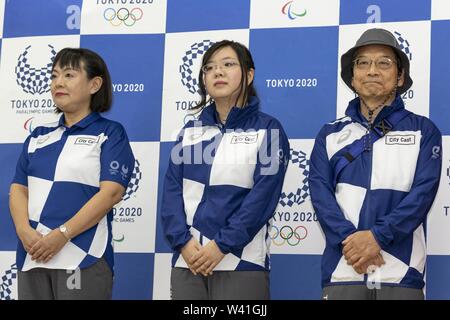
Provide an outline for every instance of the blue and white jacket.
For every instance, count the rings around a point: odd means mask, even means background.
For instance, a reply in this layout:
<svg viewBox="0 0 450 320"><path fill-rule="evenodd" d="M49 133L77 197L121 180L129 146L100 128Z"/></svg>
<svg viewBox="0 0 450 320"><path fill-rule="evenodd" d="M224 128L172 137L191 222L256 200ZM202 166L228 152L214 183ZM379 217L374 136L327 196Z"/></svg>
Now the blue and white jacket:
<svg viewBox="0 0 450 320"><path fill-rule="evenodd" d="M161 210L162 224L165 235L174 253L171 266L188 268L180 253L181 248L194 236L201 244L206 245L211 239L215 241L222 252L226 255L214 270L270 270L269 253L271 219L279 199L289 158L289 142L281 124L274 118L259 111L259 100L255 97L251 97L247 106L243 108L232 107L224 127L217 121L215 104L211 104L202 111L198 121L189 121L182 130L172 151L168 169L165 177Z"/></svg>
<svg viewBox="0 0 450 320"><path fill-rule="evenodd" d="M441 173L441 133L429 119L412 113L403 118L393 129L374 143L370 151L365 151L350 163L336 176L332 165L341 155L343 148L360 139L365 139L367 122L360 112L360 101L358 97L350 102L345 117L325 125L318 134L311 157L310 175L309 180L312 202L319 221L326 237L326 245L322 259L322 285L379 283L383 285L422 288L426 256L426 218L437 192ZM342 253L342 243L350 234L361 230L371 230L376 240L382 249L381 253L386 263L373 274L359 274L347 263ZM385 106L375 119L375 125L392 114L405 108L401 97L397 96L391 106Z"/></svg>
<svg viewBox="0 0 450 320"><path fill-rule="evenodd" d="M126 189L132 176L135 159L126 132L121 124L104 118L94 111L71 127L66 127L64 115L56 122L36 128L26 140L16 168L16 173L12 182L26 186L28 190L28 213L30 226L45 235L69 220L98 192L102 181L110 181L118 183ZM113 272L114 260L112 244L112 225L113 213L111 209L97 224L73 238L47 263L39 263L32 260L19 240L17 248L17 265L19 270L26 271L35 268L62 269L73 270L77 268L84 269L94 264L99 258L104 257Z"/></svg>

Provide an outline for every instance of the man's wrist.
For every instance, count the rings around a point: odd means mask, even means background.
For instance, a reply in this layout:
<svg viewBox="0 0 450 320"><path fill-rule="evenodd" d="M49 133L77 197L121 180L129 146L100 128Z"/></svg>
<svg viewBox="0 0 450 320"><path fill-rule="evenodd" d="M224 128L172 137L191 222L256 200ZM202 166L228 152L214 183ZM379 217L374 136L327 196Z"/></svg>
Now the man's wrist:
<svg viewBox="0 0 450 320"><path fill-rule="evenodd" d="M380 240L378 240L375 232L372 227L372 229L368 230L371 234L375 244L378 248L377 248L378 250L378 254L382 249L381 245L379 241Z"/></svg>

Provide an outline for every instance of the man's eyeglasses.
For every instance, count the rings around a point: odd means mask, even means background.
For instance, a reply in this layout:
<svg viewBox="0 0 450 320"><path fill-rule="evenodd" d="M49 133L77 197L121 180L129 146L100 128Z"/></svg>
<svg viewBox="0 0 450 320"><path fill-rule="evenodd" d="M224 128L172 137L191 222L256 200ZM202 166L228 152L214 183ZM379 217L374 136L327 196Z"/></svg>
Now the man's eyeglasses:
<svg viewBox="0 0 450 320"><path fill-rule="evenodd" d="M231 69L237 66L239 66L239 64L237 61L233 60L224 60L217 63L208 63L203 66L202 66L201 70L206 74L210 73L218 67L220 67L221 70L225 70L226 71Z"/></svg>
<svg viewBox="0 0 450 320"><path fill-rule="evenodd" d="M390 58L388 57L380 57L373 60L367 57L359 57L354 60L354 64L358 69L363 70L368 70L371 66L373 62L374 62L377 69L382 70L386 70L391 68L396 62Z"/></svg>

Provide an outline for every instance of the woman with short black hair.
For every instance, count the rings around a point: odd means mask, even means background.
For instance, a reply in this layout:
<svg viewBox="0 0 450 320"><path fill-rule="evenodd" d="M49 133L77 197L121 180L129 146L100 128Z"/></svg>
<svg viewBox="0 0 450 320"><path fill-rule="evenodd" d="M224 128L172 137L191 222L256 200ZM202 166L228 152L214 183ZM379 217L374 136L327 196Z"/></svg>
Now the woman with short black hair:
<svg viewBox="0 0 450 320"><path fill-rule="evenodd" d="M106 64L99 55L88 49L65 48L58 53L53 62L51 82L51 92L57 113L63 113L57 122L35 128L25 142L17 166L10 192L10 208L19 240L17 251L18 281L18 299L110 299L112 294L113 268L114 264L112 243L112 207L121 200L130 180L135 160L125 131L121 124L104 118L98 113L110 110L112 102L112 84Z"/></svg>

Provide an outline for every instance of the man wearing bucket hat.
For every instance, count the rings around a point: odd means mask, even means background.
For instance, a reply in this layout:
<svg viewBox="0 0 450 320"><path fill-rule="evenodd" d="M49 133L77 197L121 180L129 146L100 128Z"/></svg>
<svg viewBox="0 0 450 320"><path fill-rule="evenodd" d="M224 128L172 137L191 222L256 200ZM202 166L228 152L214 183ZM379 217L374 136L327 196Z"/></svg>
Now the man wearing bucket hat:
<svg viewBox="0 0 450 320"><path fill-rule="evenodd" d="M341 56L341 78L358 96L348 103L346 116L323 126L316 139L310 162L309 182L313 206L326 238L326 245L322 259L322 282L324 299L423 299L424 276L426 256L425 237L426 217L434 200L438 188L441 170L441 133L430 120L406 110L401 95L411 87L412 83L409 70L409 61L392 34L388 30L374 28L364 32L353 47Z"/></svg>

